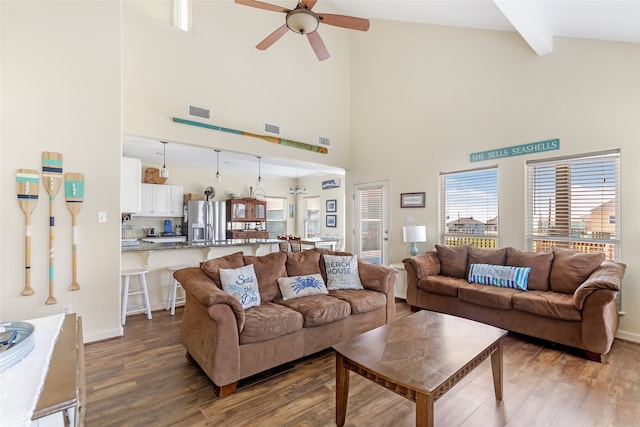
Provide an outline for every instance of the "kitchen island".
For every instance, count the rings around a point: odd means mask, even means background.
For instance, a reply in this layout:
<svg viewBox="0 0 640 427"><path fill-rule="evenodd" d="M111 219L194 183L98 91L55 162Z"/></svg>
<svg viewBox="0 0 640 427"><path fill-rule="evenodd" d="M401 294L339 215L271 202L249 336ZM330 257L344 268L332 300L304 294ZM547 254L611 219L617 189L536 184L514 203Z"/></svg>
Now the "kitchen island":
<svg viewBox="0 0 640 427"><path fill-rule="evenodd" d="M152 243L140 241L138 245L132 246L122 246L121 251L121 270L144 268L149 270L146 277L151 310L165 309L170 275L167 267L178 265L191 266L197 266L202 262L208 259L224 256L241 250L246 255L260 256L279 250L277 239L234 239L207 243L174 242L162 243ZM132 286L137 286L137 283L132 283Z"/></svg>

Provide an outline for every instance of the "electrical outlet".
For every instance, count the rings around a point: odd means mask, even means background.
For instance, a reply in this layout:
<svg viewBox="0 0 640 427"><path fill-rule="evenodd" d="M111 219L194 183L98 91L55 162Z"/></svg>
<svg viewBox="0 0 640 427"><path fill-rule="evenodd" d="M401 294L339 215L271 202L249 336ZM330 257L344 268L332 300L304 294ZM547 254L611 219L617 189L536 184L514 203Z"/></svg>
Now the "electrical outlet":
<svg viewBox="0 0 640 427"><path fill-rule="evenodd" d="M72 312L72 305L63 305L62 308L62 313L67 314L73 313Z"/></svg>

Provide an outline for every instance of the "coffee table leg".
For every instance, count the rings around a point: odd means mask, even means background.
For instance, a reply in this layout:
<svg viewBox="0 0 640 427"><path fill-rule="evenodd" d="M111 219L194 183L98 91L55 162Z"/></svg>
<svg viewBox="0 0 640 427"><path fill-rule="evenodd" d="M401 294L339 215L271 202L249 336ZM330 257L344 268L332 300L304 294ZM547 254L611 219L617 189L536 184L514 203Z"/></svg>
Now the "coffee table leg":
<svg viewBox="0 0 640 427"><path fill-rule="evenodd" d="M434 427L434 400L432 395L428 395L420 393L416 393L416 427Z"/></svg>
<svg viewBox="0 0 640 427"><path fill-rule="evenodd" d="M344 366L342 354L336 353L336 423L338 427L342 427L345 423L347 406L349 387L349 371Z"/></svg>
<svg viewBox="0 0 640 427"><path fill-rule="evenodd" d="M496 399L500 402L503 398L503 350L502 341L500 341L498 345L498 349L491 354L491 359L494 387Z"/></svg>

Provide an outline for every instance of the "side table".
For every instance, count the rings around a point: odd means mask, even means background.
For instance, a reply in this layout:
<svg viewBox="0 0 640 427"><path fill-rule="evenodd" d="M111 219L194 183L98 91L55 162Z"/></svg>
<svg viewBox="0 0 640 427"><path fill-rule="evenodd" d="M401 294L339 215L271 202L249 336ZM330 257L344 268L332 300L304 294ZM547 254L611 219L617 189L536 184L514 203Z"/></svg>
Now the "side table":
<svg viewBox="0 0 640 427"><path fill-rule="evenodd" d="M392 263L390 266L395 269L398 273L398 277L395 286L395 291L394 293L396 298L407 299L407 288L406 271L403 263Z"/></svg>

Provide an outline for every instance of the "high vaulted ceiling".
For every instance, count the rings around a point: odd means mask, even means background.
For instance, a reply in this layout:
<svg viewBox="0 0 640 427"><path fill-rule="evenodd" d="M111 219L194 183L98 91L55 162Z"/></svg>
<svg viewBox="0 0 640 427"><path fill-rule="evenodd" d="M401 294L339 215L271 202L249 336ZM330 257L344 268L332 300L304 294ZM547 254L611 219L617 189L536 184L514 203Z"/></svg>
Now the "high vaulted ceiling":
<svg viewBox="0 0 640 427"><path fill-rule="evenodd" d="M640 43L640 0L634 0L478 0L320 0L313 11L322 11L322 2L329 4L343 14L371 19L390 20L482 29L518 32L537 54L542 55L549 53L553 50L553 37L558 36L623 42Z"/></svg>

